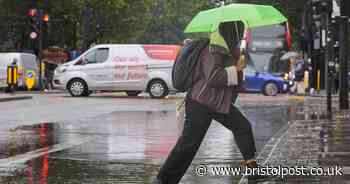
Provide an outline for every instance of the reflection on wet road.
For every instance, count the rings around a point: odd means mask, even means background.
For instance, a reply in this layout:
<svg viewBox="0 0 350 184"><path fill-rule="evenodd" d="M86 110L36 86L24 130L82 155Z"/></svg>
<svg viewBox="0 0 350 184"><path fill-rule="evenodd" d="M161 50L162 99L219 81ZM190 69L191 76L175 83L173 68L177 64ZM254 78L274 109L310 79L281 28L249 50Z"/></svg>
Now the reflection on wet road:
<svg viewBox="0 0 350 184"><path fill-rule="evenodd" d="M53 124L42 123L44 124L40 124L31 126L22 126L11 130L11 132L3 132L2 136L6 136L3 134L7 134L9 136L8 141L1 142L0 151L0 159L7 158L18 154L22 154L31 151L39 149L48 146L53 145L59 143L54 139L53 135Z"/></svg>
<svg viewBox="0 0 350 184"><path fill-rule="evenodd" d="M30 184L63 183L75 184L82 183L149 183L156 174L160 166L175 143L179 133L179 125L175 124L175 111L138 111L136 112L117 112L73 123L64 123L42 124L31 127L19 127L13 130L10 134L28 134L27 142L17 143L13 150L5 146L2 150L12 150L11 153L1 152L2 159L11 156L40 148L44 150L40 157L25 162L25 169L12 173L7 173L0 177L0 183L26 183ZM242 158L234 142L233 134L219 124L214 122L211 126L193 164L231 164L237 167ZM290 119L296 117L287 105L246 105L241 108L252 123L255 134L257 147L260 151L266 142ZM240 177L198 177L193 174L193 168L190 168L183 180L186 183L235 183ZM90 140L80 145L54 153L48 153L52 145L83 139Z"/></svg>

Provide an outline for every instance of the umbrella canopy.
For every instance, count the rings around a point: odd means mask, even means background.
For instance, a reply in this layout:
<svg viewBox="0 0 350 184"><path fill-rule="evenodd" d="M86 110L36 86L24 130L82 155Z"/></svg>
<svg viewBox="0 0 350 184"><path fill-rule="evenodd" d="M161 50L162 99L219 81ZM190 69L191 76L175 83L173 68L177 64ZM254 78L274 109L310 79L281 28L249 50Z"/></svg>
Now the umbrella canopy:
<svg viewBox="0 0 350 184"><path fill-rule="evenodd" d="M278 10L271 6L248 4L233 3L233 4L228 5L200 12L194 18L187 26L184 33L207 32L213 32L217 30L219 25L224 22L240 21L244 22L246 27L251 28L269 25L278 24L287 21L287 18L283 15Z"/></svg>

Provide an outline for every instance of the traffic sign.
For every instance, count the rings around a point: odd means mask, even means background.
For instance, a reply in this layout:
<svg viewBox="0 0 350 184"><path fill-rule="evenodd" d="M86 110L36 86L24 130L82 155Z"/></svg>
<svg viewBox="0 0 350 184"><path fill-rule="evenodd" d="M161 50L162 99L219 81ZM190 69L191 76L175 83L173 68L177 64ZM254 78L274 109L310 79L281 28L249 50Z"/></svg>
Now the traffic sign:
<svg viewBox="0 0 350 184"><path fill-rule="evenodd" d="M33 78L33 74L34 75L32 72L28 72L27 75L28 78Z"/></svg>
<svg viewBox="0 0 350 184"><path fill-rule="evenodd" d="M25 84L28 90L29 90L33 89L36 83L36 75L35 71L31 70L27 70L26 72L25 79Z"/></svg>

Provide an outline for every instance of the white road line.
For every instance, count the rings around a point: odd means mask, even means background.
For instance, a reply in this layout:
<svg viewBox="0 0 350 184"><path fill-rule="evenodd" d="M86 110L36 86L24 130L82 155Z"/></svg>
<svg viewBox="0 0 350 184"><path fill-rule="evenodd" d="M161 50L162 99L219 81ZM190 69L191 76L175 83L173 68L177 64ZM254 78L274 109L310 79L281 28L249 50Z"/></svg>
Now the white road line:
<svg viewBox="0 0 350 184"><path fill-rule="evenodd" d="M7 168L17 164L23 164L30 160L40 157L47 154L56 152L71 148L77 146L78 146L91 140L93 139L86 139L84 140L79 140L72 142L67 142L59 144L55 144L55 145L39 149L22 154L7 158L3 159L0 159L0 168Z"/></svg>

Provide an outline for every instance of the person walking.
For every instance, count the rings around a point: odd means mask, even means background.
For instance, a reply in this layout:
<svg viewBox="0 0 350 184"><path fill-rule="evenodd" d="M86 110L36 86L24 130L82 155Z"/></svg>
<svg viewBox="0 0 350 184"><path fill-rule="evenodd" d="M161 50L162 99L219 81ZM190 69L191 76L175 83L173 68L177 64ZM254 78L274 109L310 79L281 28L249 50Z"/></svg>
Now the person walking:
<svg viewBox="0 0 350 184"><path fill-rule="evenodd" d="M48 91L53 89L53 78L55 69L57 68L57 64L56 64L52 62L46 61L44 62L45 64L44 76L45 78L45 91Z"/></svg>
<svg viewBox="0 0 350 184"><path fill-rule="evenodd" d="M240 60L240 54L239 45L244 31L244 27L243 23L237 22L222 23L216 32L212 33L209 46L202 50L198 63L194 71L194 82L192 87L187 94L185 104L185 120L182 133L167 159L161 168L154 183L163 184L177 184L181 179L190 165L201 144L204 137L213 119L217 121L227 128L232 131L239 149L242 154L244 159L243 164L249 167L257 167L257 163L255 160L256 149L252 129L250 123L237 107L233 105L237 98L239 89L243 81L243 70L246 64Z"/></svg>
<svg viewBox="0 0 350 184"><path fill-rule="evenodd" d="M304 94L305 92L304 79L304 75L306 70L305 63L302 57L300 55L295 58L293 69L294 77L295 75L294 80L296 85L294 86L296 87L295 92L298 94Z"/></svg>

